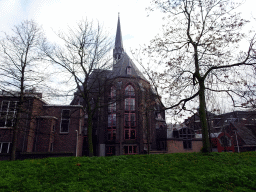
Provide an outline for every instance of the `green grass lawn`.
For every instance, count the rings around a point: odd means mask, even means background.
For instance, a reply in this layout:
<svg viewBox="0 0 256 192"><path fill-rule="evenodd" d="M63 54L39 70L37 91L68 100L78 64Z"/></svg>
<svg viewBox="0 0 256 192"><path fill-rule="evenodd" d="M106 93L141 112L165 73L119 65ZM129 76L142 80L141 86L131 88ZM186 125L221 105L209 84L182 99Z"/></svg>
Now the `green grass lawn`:
<svg viewBox="0 0 256 192"><path fill-rule="evenodd" d="M247 152L245 153L213 153L206 155L199 153L168 154L152 155L113 156L111 157L64 157L17 161L13 162L7 161L0 161L0 191L222 191L256 191L256 152Z"/></svg>

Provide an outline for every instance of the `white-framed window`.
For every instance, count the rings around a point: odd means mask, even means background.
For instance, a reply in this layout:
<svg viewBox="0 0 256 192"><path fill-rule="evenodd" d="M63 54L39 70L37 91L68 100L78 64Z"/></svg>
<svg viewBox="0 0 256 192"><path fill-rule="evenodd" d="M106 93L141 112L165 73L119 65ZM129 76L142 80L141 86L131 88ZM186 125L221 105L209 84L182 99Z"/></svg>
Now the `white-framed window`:
<svg viewBox="0 0 256 192"><path fill-rule="evenodd" d="M0 142L0 153L9 153L10 152L10 148L11 144L10 142Z"/></svg>
<svg viewBox="0 0 256 192"><path fill-rule="evenodd" d="M14 125L14 121L16 117L17 103L17 101L2 101L0 111L0 127L12 127Z"/></svg>
<svg viewBox="0 0 256 192"><path fill-rule="evenodd" d="M64 109L62 110L61 121L61 125L60 132L63 133L68 133L69 131L70 115L70 110L68 109Z"/></svg>

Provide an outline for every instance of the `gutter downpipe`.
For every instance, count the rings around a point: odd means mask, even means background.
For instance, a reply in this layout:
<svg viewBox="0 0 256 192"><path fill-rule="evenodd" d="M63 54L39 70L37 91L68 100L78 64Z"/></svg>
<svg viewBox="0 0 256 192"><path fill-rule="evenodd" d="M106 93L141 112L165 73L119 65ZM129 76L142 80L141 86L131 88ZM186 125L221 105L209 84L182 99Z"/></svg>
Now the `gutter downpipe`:
<svg viewBox="0 0 256 192"><path fill-rule="evenodd" d="M76 158L78 155L78 149L77 151L78 145L78 130L74 130L77 132L77 136L76 149Z"/></svg>
<svg viewBox="0 0 256 192"><path fill-rule="evenodd" d="M237 134L236 130L234 130L236 135L236 139L238 150L238 154L240 151L237 138Z"/></svg>

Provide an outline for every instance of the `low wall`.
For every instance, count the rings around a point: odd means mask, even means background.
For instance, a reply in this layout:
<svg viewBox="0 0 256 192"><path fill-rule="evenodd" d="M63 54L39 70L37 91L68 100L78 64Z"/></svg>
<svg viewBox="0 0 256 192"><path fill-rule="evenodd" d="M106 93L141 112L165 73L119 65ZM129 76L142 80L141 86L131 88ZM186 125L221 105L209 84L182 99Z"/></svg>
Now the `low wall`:
<svg viewBox="0 0 256 192"><path fill-rule="evenodd" d="M202 141L203 140L199 139L192 140L192 148L190 149L184 149L183 144L183 140L181 139L176 139L172 138L174 139L168 139L167 141L167 145L168 153L178 153L195 152L200 152L200 151L202 147L203 146Z"/></svg>
<svg viewBox="0 0 256 192"><path fill-rule="evenodd" d="M32 153L26 152L28 153L20 153L16 155L16 159L18 160L31 159L38 159L50 157L62 157L71 156L75 156L75 154L68 152L57 152L59 153L53 152L30 152ZM10 154L0 154L0 160L10 160Z"/></svg>

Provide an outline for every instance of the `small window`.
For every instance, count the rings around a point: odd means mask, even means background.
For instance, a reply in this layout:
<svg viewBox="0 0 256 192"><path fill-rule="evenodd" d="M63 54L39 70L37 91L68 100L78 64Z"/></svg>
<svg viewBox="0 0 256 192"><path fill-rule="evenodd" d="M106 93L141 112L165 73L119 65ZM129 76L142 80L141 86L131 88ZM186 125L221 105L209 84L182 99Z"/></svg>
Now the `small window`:
<svg viewBox="0 0 256 192"><path fill-rule="evenodd" d="M52 132L55 132L56 128L55 127L55 123L52 127Z"/></svg>
<svg viewBox="0 0 256 192"><path fill-rule="evenodd" d="M70 110L62 110L62 115L61 124L61 128L60 132L63 133L68 133L69 131L70 114Z"/></svg>
<svg viewBox="0 0 256 192"><path fill-rule="evenodd" d="M10 151L10 147L11 143L9 142L2 142L4 143L0 143L0 153L9 153Z"/></svg>
<svg viewBox="0 0 256 192"><path fill-rule="evenodd" d="M110 96L111 98L115 98L116 96L116 88L115 87L111 87Z"/></svg>
<svg viewBox="0 0 256 192"><path fill-rule="evenodd" d="M50 147L50 151L53 152L53 143L51 143Z"/></svg>
<svg viewBox="0 0 256 192"><path fill-rule="evenodd" d="M107 156L110 156L115 155L115 147L113 146L107 146L106 148L106 152Z"/></svg>
<svg viewBox="0 0 256 192"><path fill-rule="evenodd" d="M126 70L128 71L126 71L128 75L131 75L131 67L129 65Z"/></svg>
<svg viewBox="0 0 256 192"><path fill-rule="evenodd" d="M183 145L184 149L192 149L192 141L188 139L183 139Z"/></svg>

